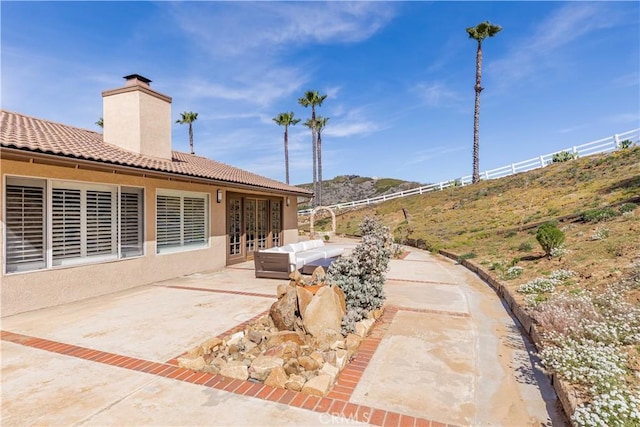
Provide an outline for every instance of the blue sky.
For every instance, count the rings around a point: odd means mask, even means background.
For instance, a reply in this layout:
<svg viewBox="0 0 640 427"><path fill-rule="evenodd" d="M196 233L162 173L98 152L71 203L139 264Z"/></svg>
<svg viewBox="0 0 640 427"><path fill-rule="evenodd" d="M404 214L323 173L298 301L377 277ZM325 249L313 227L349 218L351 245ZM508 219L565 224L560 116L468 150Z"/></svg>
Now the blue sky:
<svg viewBox="0 0 640 427"><path fill-rule="evenodd" d="M1 2L1 102L4 109L98 131L95 121L102 116L102 91L124 85L123 75L137 73L151 79L153 88L173 98L172 115L177 120L182 111L199 112L194 127L195 152L284 182L283 128L271 121L279 112L292 111L304 121L311 113L296 102L308 89L329 95L317 113L330 119L323 134L323 178L346 174L395 178L431 183L471 174L476 43L467 37L466 28L487 20L504 27L502 32L482 44L484 53L480 127L480 171L486 170L640 127L640 2L150 2ZM311 182L311 132L300 123L290 129L290 171L293 184ZM188 128L173 123L173 148L188 153Z"/></svg>

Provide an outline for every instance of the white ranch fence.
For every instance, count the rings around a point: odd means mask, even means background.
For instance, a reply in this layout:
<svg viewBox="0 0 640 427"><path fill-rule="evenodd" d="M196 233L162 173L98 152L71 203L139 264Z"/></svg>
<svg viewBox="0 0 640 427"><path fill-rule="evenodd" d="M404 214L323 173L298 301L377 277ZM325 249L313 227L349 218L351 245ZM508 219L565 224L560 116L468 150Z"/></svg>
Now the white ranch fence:
<svg viewBox="0 0 640 427"><path fill-rule="evenodd" d="M571 153L577 157L583 157L591 155L615 151L621 148L621 142L628 140L633 144L640 144L640 128L639 128L584 144L570 147L534 158L494 169L481 172L480 176L482 180L495 179L535 169L544 167L553 162L553 156L558 153L567 152ZM330 205L329 208L336 210L364 206L394 199L436 191L440 191L453 186L463 186L472 183L472 174L460 178L428 185L390 194L354 201ZM313 209L298 210L298 215L309 215Z"/></svg>

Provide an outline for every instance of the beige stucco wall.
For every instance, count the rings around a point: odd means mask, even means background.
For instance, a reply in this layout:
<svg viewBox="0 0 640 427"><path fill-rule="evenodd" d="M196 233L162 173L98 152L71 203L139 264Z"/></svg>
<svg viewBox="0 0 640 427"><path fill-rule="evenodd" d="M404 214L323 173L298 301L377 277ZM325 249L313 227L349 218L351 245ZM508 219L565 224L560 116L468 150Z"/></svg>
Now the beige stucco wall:
<svg viewBox="0 0 640 427"><path fill-rule="evenodd" d="M213 185L171 181L167 179L152 178L47 165L27 163L2 159L0 165L2 176L2 194L6 175L134 186L145 188L144 207L145 211L144 240L145 255L141 257L77 266L64 266L30 272L5 274L5 250L4 193L0 199L0 211L2 215L0 241L2 252L2 273L0 286L1 316L57 305L168 279L191 273L222 268L226 263L226 247L225 196L221 204L216 202L216 191L221 188L225 193L230 189ZM209 248L167 254L156 254L155 229L155 198L157 189L168 189L209 193ZM284 233L286 242L297 241L297 219L295 206L284 207ZM260 192L248 192L233 188L234 192L261 194Z"/></svg>
<svg viewBox="0 0 640 427"><path fill-rule="evenodd" d="M127 150L146 155L166 159L171 159L171 99L152 90L134 86L112 91L108 91L103 94L103 133L105 142L115 144Z"/></svg>

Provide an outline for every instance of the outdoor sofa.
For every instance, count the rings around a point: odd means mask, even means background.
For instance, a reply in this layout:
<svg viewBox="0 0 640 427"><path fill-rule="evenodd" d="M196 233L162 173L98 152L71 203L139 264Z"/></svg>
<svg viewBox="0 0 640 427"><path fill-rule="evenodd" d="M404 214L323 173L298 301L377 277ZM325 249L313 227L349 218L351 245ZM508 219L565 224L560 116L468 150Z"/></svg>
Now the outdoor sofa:
<svg viewBox="0 0 640 427"><path fill-rule="evenodd" d="M293 271L302 269L304 265L319 260L333 258L339 256L344 252L344 248L330 246L326 246L322 240L318 239L310 240L286 245L258 251L254 253L255 277L260 278L270 278L287 279Z"/></svg>

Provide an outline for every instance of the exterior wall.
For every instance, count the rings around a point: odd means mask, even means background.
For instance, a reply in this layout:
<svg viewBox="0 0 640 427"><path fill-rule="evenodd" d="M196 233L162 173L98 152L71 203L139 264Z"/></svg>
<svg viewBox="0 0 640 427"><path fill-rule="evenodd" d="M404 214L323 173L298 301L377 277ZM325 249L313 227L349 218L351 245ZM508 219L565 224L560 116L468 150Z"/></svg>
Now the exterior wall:
<svg viewBox="0 0 640 427"><path fill-rule="evenodd" d="M298 242L299 233L298 232L298 223L297 204L296 202L297 198L292 196L290 199L290 205L286 207L286 203L284 204L283 215L283 229L284 241L283 245L294 243Z"/></svg>
<svg viewBox="0 0 640 427"><path fill-rule="evenodd" d="M213 185L173 181L166 179L145 177L15 161L3 159L0 163L2 174L2 193L0 198L1 226L0 245L2 249L2 273L0 286L1 316L53 306L202 271L219 269L226 265L226 243L225 198L218 204L216 200L217 189L222 189L224 193L230 189ZM143 231L145 256L115 260L100 263L71 266L60 266L38 271L5 274L6 257L5 250L4 188L6 175L96 183L144 187L145 222ZM156 254L156 193L158 189L193 191L209 194L209 248L164 254ZM297 218L295 209L290 206L283 213L285 240L290 243L294 232L297 240ZM250 192L254 194L266 194L258 192ZM236 192L244 190L232 189Z"/></svg>

